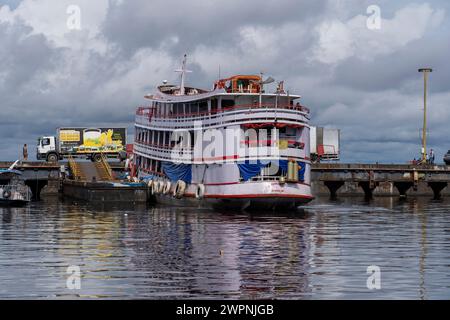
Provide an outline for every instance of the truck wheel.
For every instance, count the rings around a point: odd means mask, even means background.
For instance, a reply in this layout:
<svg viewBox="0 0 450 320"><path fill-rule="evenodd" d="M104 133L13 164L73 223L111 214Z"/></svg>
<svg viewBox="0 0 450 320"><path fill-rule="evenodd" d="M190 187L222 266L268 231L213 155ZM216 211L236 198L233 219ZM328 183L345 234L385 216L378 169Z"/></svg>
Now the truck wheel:
<svg viewBox="0 0 450 320"><path fill-rule="evenodd" d="M101 154L94 154L92 157L92 161L97 162L101 162L102 158Z"/></svg>
<svg viewBox="0 0 450 320"><path fill-rule="evenodd" d="M58 161L58 157L57 155L52 153L53 154L49 154L47 157L47 162L56 162Z"/></svg>

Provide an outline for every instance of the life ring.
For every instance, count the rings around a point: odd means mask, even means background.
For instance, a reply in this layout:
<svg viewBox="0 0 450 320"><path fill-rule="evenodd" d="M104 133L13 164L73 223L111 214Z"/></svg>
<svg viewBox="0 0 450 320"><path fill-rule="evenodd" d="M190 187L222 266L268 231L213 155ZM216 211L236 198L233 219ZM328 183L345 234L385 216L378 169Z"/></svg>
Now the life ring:
<svg viewBox="0 0 450 320"><path fill-rule="evenodd" d="M152 190L152 194L158 194L158 192L159 184L158 186L159 181L157 180L156 179L153 183Z"/></svg>
<svg viewBox="0 0 450 320"><path fill-rule="evenodd" d="M155 194L160 194L162 192L162 188L163 182L160 180L159 180L155 182L154 186L154 190Z"/></svg>
<svg viewBox="0 0 450 320"><path fill-rule="evenodd" d="M168 194L170 191L171 186L171 182L169 181L165 181L167 182L163 183L163 194Z"/></svg>
<svg viewBox="0 0 450 320"><path fill-rule="evenodd" d="M198 184L197 186L196 193L195 195L197 199L202 199L204 197L205 191L205 186L202 184Z"/></svg>
<svg viewBox="0 0 450 320"><path fill-rule="evenodd" d="M164 181L162 180L160 180L158 186L158 193L161 194L163 193L164 189Z"/></svg>
<svg viewBox="0 0 450 320"><path fill-rule="evenodd" d="M11 196L11 192L8 190L4 190L2 195L4 199L9 199Z"/></svg>
<svg viewBox="0 0 450 320"><path fill-rule="evenodd" d="M185 192L187 186L186 182L182 181L183 180L178 180L173 192L173 196L177 198L178 199L182 198Z"/></svg>
<svg viewBox="0 0 450 320"><path fill-rule="evenodd" d="M149 180L148 184L148 188L151 195L154 195L155 193L155 184L153 180Z"/></svg>

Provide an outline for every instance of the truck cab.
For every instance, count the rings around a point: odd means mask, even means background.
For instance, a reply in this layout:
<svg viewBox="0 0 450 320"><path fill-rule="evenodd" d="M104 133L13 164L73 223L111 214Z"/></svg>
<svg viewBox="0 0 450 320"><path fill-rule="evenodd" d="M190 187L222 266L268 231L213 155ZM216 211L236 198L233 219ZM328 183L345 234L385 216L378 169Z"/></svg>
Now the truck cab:
<svg viewBox="0 0 450 320"><path fill-rule="evenodd" d="M44 136L46 137L41 137L38 139L37 150L37 160L45 160L49 162L55 162L59 160L58 151L57 152L56 141L56 137L52 136Z"/></svg>

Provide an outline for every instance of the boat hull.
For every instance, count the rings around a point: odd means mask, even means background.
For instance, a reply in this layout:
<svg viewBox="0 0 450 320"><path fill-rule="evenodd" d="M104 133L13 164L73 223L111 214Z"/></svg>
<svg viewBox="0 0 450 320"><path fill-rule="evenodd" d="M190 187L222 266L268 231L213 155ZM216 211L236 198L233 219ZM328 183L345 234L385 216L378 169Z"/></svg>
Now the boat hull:
<svg viewBox="0 0 450 320"><path fill-rule="evenodd" d="M167 194L158 193L154 195L153 200L158 203L174 206L212 207L218 209L259 210L266 211L291 210L296 208L313 200L314 198L311 194L309 185L295 183L282 185L272 182L254 182L252 183L241 183L224 187L225 186L205 186L205 194L200 198L196 198L196 190L199 185L189 185L183 197L178 199L173 196L173 186Z"/></svg>
<svg viewBox="0 0 450 320"><path fill-rule="evenodd" d="M313 200L313 197L297 198L278 198L274 197L256 198L228 198L226 199L210 198L199 199L187 197L180 199L174 199L173 197L166 195L156 195L153 200L155 203L160 204L174 206L208 208L212 208L218 210L225 209L246 210L257 210L265 212L274 211L280 211L295 210L299 207Z"/></svg>

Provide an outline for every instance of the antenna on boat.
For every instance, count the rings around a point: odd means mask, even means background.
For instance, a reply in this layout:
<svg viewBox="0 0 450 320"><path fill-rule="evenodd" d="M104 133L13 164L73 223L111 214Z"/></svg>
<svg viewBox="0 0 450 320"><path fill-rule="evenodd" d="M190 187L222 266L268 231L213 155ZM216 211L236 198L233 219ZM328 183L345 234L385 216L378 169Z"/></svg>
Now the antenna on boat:
<svg viewBox="0 0 450 320"><path fill-rule="evenodd" d="M185 81L186 73L191 73L192 71L186 69L187 58L187 54L185 54L184 57L182 65L182 68L180 69L175 70L175 72L180 73L181 73L180 94L181 95L185 95Z"/></svg>
<svg viewBox="0 0 450 320"><path fill-rule="evenodd" d="M262 72L260 72L260 80L256 83L258 83L260 87L259 98L259 107L262 107L262 99L263 87L265 84L269 84L275 82L275 81L276 80L269 76L266 80L263 80L264 73Z"/></svg>

